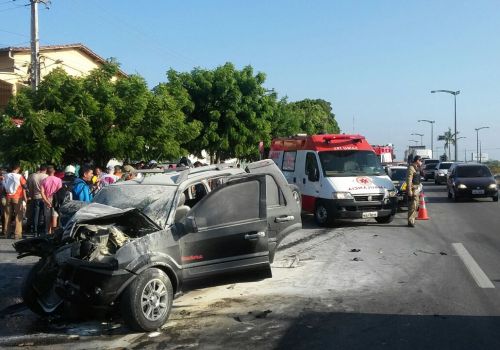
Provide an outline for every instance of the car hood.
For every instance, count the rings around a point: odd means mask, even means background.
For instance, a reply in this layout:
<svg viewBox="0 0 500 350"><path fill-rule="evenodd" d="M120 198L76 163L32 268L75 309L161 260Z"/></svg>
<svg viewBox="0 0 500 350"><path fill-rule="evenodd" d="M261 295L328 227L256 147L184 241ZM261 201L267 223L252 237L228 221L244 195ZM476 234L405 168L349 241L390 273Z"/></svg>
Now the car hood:
<svg viewBox="0 0 500 350"><path fill-rule="evenodd" d="M122 209L97 203L92 203L78 210L71 218L67 223L65 227L65 231L68 232L70 228L76 224L80 224L85 223L99 219L108 219L125 215L124 214L141 216L145 218L156 226L160 229L159 225L152 220L138 209L134 208L130 208Z"/></svg>
<svg viewBox="0 0 500 350"><path fill-rule="evenodd" d="M482 186L486 186L490 184L496 184L495 180L493 178L487 177L477 177L473 178L457 178L455 181L456 185L461 184L468 186L466 187Z"/></svg>
<svg viewBox="0 0 500 350"><path fill-rule="evenodd" d="M395 190L395 186L388 176L381 175L383 176L364 176L342 177L330 177L326 178L332 183L334 189L339 192L351 192L354 196L354 194L377 193L385 193L386 190L390 191Z"/></svg>

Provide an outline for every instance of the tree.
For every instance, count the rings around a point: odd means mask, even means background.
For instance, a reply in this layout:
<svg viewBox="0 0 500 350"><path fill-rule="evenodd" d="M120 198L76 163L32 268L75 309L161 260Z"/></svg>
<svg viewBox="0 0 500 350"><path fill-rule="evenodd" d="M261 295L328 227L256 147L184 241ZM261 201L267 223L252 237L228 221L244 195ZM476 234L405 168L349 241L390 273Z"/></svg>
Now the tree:
<svg viewBox="0 0 500 350"><path fill-rule="evenodd" d="M275 96L269 95L263 85L266 76L262 73L254 74L252 66L247 66L240 70L235 69L234 64L228 63L212 70L197 68L188 73L179 73L170 69L168 73L168 81L167 86L181 86L187 91L194 106L192 110L184 110L188 116L188 121L199 121L203 126L203 131L188 144L188 148L193 154L201 155L201 150L206 150L214 161L235 157L249 159L258 159L258 141L269 139L271 130L269 118L273 111L272 109Z"/></svg>
<svg viewBox="0 0 500 350"><path fill-rule="evenodd" d="M451 146L449 145L455 145L454 135L455 134L451 132L451 128L449 128L448 131L445 132L444 135L443 139L445 143L444 142L445 153L447 149L448 151L448 159L451 159Z"/></svg>
<svg viewBox="0 0 500 350"><path fill-rule="evenodd" d="M309 134L316 134L320 132L333 133L339 133L340 130L333 114L331 104L325 100L319 99L313 100L309 99L298 101L291 104L296 113L300 113L300 131Z"/></svg>

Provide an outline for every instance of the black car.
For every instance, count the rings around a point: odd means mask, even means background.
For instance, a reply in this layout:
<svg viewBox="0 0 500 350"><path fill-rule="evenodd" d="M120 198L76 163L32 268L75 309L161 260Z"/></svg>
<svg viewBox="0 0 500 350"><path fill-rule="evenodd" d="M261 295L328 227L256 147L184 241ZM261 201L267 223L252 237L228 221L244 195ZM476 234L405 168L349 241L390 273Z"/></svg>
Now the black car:
<svg viewBox="0 0 500 350"><path fill-rule="evenodd" d="M247 165L246 169L213 166L171 171L146 171L142 178L104 187L95 197L92 203L78 210L55 237L26 239L13 244L20 257L31 255L42 257L28 275L22 295L26 305L40 315L52 315L60 312L69 305L105 308L119 307L123 318L131 329L149 331L159 328L168 319L174 295L192 286L214 283L220 277L229 275L246 281L271 277L270 264L273 260L275 251L281 240L290 233L301 228L300 208L295 193L272 160L265 160Z"/></svg>
<svg viewBox="0 0 500 350"><path fill-rule="evenodd" d="M391 179L397 191L398 202L398 206L406 206L407 204L406 180L407 174L407 166L393 166L387 168L387 174Z"/></svg>
<svg viewBox="0 0 500 350"><path fill-rule="evenodd" d="M440 161L437 159L425 159L422 166L421 175L424 181L426 181L429 179L434 179L435 172L436 170L436 166Z"/></svg>
<svg viewBox="0 0 500 350"><path fill-rule="evenodd" d="M491 197L495 202L498 201L498 190L496 182L490 170L486 165L480 164L467 164L456 164L451 168L451 172L448 177L447 183L448 197L458 201L461 198L482 198Z"/></svg>

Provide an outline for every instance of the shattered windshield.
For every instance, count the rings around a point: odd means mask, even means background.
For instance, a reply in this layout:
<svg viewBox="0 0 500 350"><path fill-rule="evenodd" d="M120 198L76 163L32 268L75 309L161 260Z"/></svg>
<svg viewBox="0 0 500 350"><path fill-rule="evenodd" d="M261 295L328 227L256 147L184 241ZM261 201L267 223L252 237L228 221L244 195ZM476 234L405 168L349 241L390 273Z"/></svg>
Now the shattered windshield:
<svg viewBox="0 0 500 350"><path fill-rule="evenodd" d="M132 185L118 184L105 187L94 197L93 202L102 204L122 209L131 208L136 208L140 210L147 216L154 221L161 227L165 226L176 189L176 186L152 185Z"/></svg>
<svg viewBox="0 0 500 350"><path fill-rule="evenodd" d="M369 176L385 174L378 158L374 152L370 151L365 151L353 150L351 151L329 151L319 152L320 159L324 174L329 177L336 177L357 176L364 175Z"/></svg>

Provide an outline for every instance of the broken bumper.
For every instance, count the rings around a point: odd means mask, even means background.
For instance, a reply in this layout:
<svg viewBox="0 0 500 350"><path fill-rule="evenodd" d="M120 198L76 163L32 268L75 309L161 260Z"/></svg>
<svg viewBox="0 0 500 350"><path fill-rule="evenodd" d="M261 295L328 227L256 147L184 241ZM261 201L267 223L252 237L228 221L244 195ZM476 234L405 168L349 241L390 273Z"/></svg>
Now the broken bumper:
<svg viewBox="0 0 500 350"><path fill-rule="evenodd" d="M56 284L56 291L62 298L75 303L82 304L89 304L93 306L111 306L127 285L134 279L136 275L124 269L113 269L112 264L102 264L90 263L76 259L70 259L61 269Z"/></svg>
<svg viewBox="0 0 500 350"><path fill-rule="evenodd" d="M396 214L398 199L396 196L382 201L368 201L360 203L353 200L331 200L327 202L328 207L334 218L347 219L351 219L373 217L383 217ZM370 216L366 214L370 212Z"/></svg>

